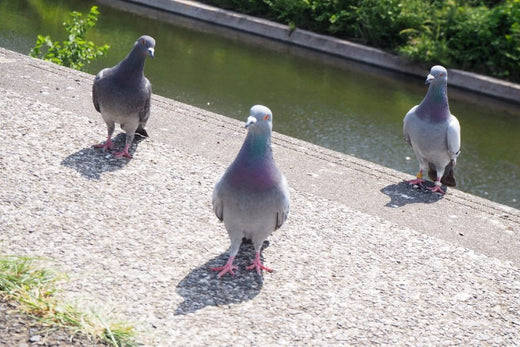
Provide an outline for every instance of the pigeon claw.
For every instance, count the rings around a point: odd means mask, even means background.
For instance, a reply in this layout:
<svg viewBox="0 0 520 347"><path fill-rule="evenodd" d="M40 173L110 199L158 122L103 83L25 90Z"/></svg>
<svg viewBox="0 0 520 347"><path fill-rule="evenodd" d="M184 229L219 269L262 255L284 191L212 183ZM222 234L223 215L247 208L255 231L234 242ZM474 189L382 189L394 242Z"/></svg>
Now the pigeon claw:
<svg viewBox="0 0 520 347"><path fill-rule="evenodd" d="M104 152L108 149L112 149L114 145L113 143L114 142L108 141L93 145L94 148L101 148L103 151Z"/></svg>
<svg viewBox="0 0 520 347"><path fill-rule="evenodd" d="M421 187L422 187L425 182L425 180L421 178L418 178L414 179L406 181L409 185L417 185Z"/></svg>
<svg viewBox="0 0 520 347"><path fill-rule="evenodd" d="M222 267L215 267L211 268L211 270L216 271L220 271L217 275L218 278L220 278L227 273L229 273L233 276L235 275L234 270L237 270L238 268L237 266L233 265L226 265Z"/></svg>
<svg viewBox="0 0 520 347"><path fill-rule="evenodd" d="M262 264L262 262L260 259L260 254L258 253L256 253L255 259L252 263L252 264L245 269L250 270L256 269L257 272L260 276L261 274L261 270L264 270L272 273L273 269L268 268Z"/></svg>
<svg viewBox="0 0 520 347"><path fill-rule="evenodd" d="M131 159L132 159L132 156L128 153L129 145L125 145L123 151L115 153L114 156L117 160L118 159L125 157Z"/></svg>
<svg viewBox="0 0 520 347"><path fill-rule="evenodd" d="M444 192L439 185L435 185L434 187L428 187L426 188L432 192L436 192L441 194L445 194L445 190Z"/></svg>
<svg viewBox="0 0 520 347"><path fill-rule="evenodd" d="M238 270L238 266L233 265L234 257L230 257L226 264L224 266L220 267L215 267L209 268L213 271L220 271L217 275L218 279L227 273L229 273L233 276L235 275L234 270Z"/></svg>
<svg viewBox="0 0 520 347"><path fill-rule="evenodd" d="M114 154L114 158L119 159L125 157L131 159L132 159L132 155L127 152L129 151L120 151L122 152L118 152Z"/></svg>

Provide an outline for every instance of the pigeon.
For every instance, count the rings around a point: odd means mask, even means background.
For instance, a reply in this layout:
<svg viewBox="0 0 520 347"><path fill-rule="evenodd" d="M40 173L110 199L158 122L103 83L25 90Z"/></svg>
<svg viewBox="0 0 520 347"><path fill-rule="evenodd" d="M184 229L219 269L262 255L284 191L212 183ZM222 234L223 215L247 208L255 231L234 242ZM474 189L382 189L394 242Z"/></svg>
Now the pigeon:
<svg viewBox="0 0 520 347"><path fill-rule="evenodd" d="M419 162L420 169L415 179L408 181L409 184L422 186L425 181L423 177L423 172L428 169L428 175L435 183L434 187L428 189L434 192L445 193L441 188L442 184L452 187L456 185L453 169L461 148L461 131L459 122L455 116L450 113L447 94L447 71L443 66L437 65L432 67L425 82L430 86L422 102L411 109L404 118L403 125L404 138L411 146Z"/></svg>
<svg viewBox="0 0 520 347"><path fill-rule="evenodd" d="M102 116L107 126L108 136L105 142L93 146L97 148L101 148L105 151L114 147L111 138L115 128L115 123L119 123L126 134L125 146L123 150L114 154L115 158L132 158L128 151L136 133L147 138L148 134L144 128L149 117L150 112L151 86L149 80L145 77L143 72L146 56L154 57L155 40L151 37L145 35L138 38L129 54L119 63L115 67L102 69L95 77L92 90L94 107Z"/></svg>
<svg viewBox="0 0 520 347"><path fill-rule="evenodd" d="M250 110L245 127L248 128L248 133L238 155L215 186L212 200L214 212L219 219L223 221L231 242L228 261L224 266L211 268L218 273L219 278L229 272L232 276L237 268L233 263L243 238L251 240L255 250L255 258L247 270L255 270L261 276L261 270L274 271L263 265L259 255L263 243L273 231L281 227L288 217L290 205L290 197L288 184L286 179L275 163L271 146L272 120L272 113L267 107L260 105L255 105Z"/></svg>

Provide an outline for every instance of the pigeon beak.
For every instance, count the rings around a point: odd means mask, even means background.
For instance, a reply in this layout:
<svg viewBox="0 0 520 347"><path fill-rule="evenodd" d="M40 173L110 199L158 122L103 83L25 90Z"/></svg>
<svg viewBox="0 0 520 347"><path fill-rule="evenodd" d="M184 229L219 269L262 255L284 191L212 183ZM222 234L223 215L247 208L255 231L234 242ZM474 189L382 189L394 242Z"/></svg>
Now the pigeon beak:
<svg viewBox="0 0 520 347"><path fill-rule="evenodd" d="M429 84L436 78L432 75L430 74L429 73L425 82L425 84Z"/></svg>
<svg viewBox="0 0 520 347"><path fill-rule="evenodd" d="M148 53L153 59L154 57L154 48L148 48Z"/></svg>
<svg viewBox="0 0 520 347"><path fill-rule="evenodd" d="M251 116L250 115L247 119L247 121L245 125L245 128L249 128L249 127L257 122L257 119L255 117Z"/></svg>

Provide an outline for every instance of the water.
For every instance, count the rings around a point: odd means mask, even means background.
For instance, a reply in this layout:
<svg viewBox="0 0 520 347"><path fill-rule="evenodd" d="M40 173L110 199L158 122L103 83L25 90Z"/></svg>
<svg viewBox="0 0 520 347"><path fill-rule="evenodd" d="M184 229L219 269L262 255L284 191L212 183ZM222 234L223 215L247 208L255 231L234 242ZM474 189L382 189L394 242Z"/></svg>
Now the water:
<svg viewBox="0 0 520 347"><path fill-rule="evenodd" d="M269 106L274 112L274 127L276 131L414 175L419 167L411 149L402 139L402 120L407 111L422 100L427 89L424 80L375 68L194 21L181 18L166 21L161 13L140 9L147 17L121 11L93 1L65 0L11 0L0 2L0 46L27 54L33 46L37 34L51 35L54 40L63 40L65 35L61 24L74 9L86 14L93 4L98 4L101 14L98 24L89 34L88 38L98 43L107 43L111 45L108 55L96 61L90 68L91 73L116 63L126 55L136 38L145 33L154 36L157 42L155 59L147 61L146 73L153 85L155 93L244 121L251 105L259 103ZM459 189L520 209L520 190L518 186L520 169L520 107L449 87L450 109L459 119L462 129L462 152L456 168Z"/></svg>

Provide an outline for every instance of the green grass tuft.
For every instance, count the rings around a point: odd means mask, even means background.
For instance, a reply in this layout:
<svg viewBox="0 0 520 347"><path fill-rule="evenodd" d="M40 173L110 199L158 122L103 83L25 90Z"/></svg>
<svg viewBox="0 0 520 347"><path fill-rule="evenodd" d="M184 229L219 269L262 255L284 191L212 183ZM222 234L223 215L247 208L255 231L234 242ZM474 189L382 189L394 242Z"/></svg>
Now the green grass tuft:
<svg viewBox="0 0 520 347"><path fill-rule="evenodd" d="M67 328L72 334L81 333L95 340L99 340L114 346L136 346L134 326L127 323L111 321L101 314L92 312L88 313L81 311L74 306L60 301L57 296L59 284L67 280L66 276L50 269L39 266L38 262L42 262L42 259L28 257L7 255L0 255L0 296L18 303L21 310L34 317L45 326L51 328Z"/></svg>

